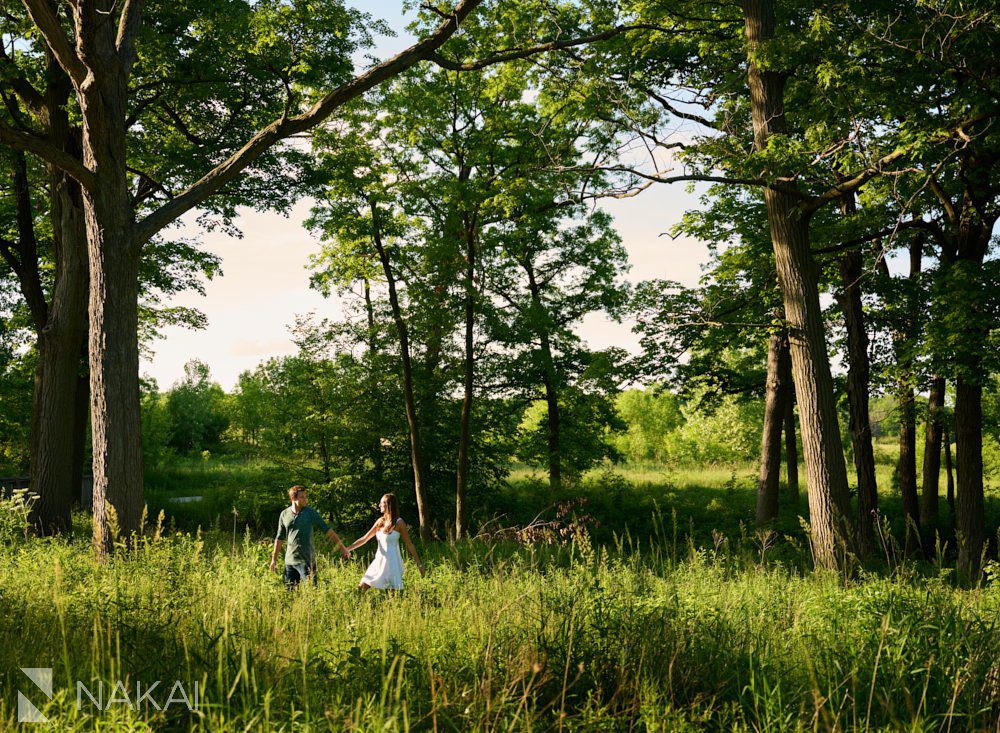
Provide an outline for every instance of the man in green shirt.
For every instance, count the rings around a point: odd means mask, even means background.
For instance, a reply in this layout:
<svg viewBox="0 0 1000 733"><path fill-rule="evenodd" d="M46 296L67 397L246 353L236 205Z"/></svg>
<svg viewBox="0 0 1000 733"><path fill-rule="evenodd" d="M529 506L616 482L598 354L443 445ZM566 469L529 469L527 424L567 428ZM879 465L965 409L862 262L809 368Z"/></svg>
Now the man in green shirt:
<svg viewBox="0 0 1000 733"><path fill-rule="evenodd" d="M283 543L287 542L284 561L284 581L290 590L308 575L316 582L316 555L313 539L313 528L318 528L330 538L340 548L341 556L345 559L349 558L349 553L338 536L327 524L316 510L308 505L307 490L301 486L293 486L288 490L291 506L283 510L280 516L270 564L270 569L273 573L276 569L278 553Z"/></svg>

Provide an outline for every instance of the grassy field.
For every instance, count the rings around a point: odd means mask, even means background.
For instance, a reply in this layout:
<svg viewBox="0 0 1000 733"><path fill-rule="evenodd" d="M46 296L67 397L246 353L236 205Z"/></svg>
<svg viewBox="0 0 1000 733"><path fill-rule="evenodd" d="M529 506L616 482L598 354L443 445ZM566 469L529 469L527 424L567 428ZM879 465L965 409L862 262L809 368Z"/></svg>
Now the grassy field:
<svg viewBox="0 0 1000 733"><path fill-rule="evenodd" d="M48 717L50 730L490 730L794 731L799 730L996 730L1000 720L1000 567L991 563L987 578L974 589L956 588L946 556L913 564L892 553L848 578L812 572L796 506L786 502L776 533L756 533L746 523L753 509L753 470L748 466L689 471L596 472L558 496L539 494L539 480L522 470L480 520L496 517L477 542L433 543L422 548L429 575L408 574L402 594L361 596L353 589L373 549L342 564L321 540L320 583L288 594L267 568L269 540L255 532L153 530L138 548L99 566L91 557L83 517L76 541L7 537L0 545L0 731L16 728L18 689ZM243 474L194 462L155 494L207 494L196 473L215 479L215 489L263 481L256 467ZM54 669L51 701L19 671L30 666ZM164 707L177 681L190 702L197 682L198 710L191 710L176 696ZM84 693L77 707L77 681L96 695L100 681L105 687L101 710ZM153 702L136 705L136 683L143 689L160 680ZM534 533L513 531L537 518ZM890 493L883 504L895 511Z"/></svg>

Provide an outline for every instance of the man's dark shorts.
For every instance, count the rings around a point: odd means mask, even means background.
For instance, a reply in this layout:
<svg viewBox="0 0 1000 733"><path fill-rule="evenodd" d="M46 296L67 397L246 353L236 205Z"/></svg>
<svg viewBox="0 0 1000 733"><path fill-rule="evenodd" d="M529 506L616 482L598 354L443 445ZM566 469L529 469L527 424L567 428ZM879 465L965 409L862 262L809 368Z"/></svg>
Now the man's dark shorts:
<svg viewBox="0 0 1000 733"><path fill-rule="evenodd" d="M284 573L284 580L286 587L290 590L294 588L303 580L297 567L285 564ZM306 565L306 575L311 577L314 586L317 585L317 576L315 564Z"/></svg>

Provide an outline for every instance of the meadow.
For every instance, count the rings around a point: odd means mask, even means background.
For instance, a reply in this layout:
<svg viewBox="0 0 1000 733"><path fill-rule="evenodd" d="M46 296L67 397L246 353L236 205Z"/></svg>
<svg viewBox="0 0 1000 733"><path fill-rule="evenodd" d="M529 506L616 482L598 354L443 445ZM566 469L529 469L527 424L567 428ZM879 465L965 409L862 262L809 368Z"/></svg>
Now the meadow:
<svg viewBox="0 0 1000 733"><path fill-rule="evenodd" d="M777 530L758 534L740 521L753 515L752 468L738 466L697 470L598 471L558 497L537 495L537 481L527 469L516 470L479 540L423 545L428 577L409 571L403 593L360 595L354 587L372 550L341 563L320 539L320 583L289 594L267 569L270 539L247 525L233 532L222 515L204 531L161 521L136 548L100 565L92 559L84 516L73 539L24 539L7 516L0 558L0 728L14 729L20 689L58 730L400 730L646 730L659 731L713 730L996 730L1000 722L1000 589L995 562L975 588L956 587L945 551L922 561L903 560L886 524L886 553L847 576L813 572L795 506L786 503ZM163 492L196 485L192 472L234 476L234 471L192 461ZM50 701L19 671L23 667L53 667L54 691ZM164 699L177 680L190 700L197 682L198 710ZM84 693L77 708L77 680L93 693L105 683L101 709ZM136 683L143 689L160 679L156 695L136 706Z"/></svg>

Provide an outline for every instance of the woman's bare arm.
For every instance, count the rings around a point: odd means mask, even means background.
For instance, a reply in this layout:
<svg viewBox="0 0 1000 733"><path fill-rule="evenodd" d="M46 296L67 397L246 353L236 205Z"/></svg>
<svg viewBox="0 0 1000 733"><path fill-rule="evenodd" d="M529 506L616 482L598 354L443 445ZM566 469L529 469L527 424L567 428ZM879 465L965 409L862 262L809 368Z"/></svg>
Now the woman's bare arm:
<svg viewBox="0 0 1000 733"><path fill-rule="evenodd" d="M353 551L362 546L372 539L377 531L379 526L380 521L376 521L368 532L363 536L350 545L347 549L349 551Z"/></svg>
<svg viewBox="0 0 1000 733"><path fill-rule="evenodd" d="M416 564L422 577L425 575L425 571L416 549L412 541L405 521L400 518L397 522L396 527L403 539L411 556Z"/></svg>

